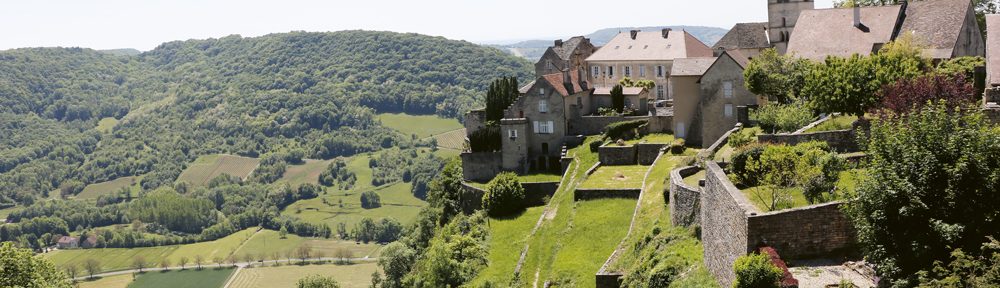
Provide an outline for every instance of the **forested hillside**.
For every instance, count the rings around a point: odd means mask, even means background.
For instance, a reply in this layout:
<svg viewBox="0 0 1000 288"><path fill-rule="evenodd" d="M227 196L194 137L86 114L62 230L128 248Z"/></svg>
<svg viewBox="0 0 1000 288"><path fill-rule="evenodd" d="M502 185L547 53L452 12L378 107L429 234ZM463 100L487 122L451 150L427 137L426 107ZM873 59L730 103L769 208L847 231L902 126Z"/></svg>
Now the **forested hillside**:
<svg viewBox="0 0 1000 288"><path fill-rule="evenodd" d="M386 32L347 31L330 33L295 32L250 38L235 36L213 39L170 42L136 56L115 55L81 48L43 48L0 51L0 136L0 188L0 202L28 204L75 180L87 184L128 176L144 175L141 185L145 191L172 184L188 162L203 154L224 153L263 158L274 153L292 153L309 158L326 159L395 146L406 147L428 145L381 126L375 116L376 112L404 112L414 114L436 114L453 118L483 100L481 94L491 80L508 74L528 78L531 64L495 49L437 37ZM100 119L117 118L117 125L105 134L94 129Z"/></svg>

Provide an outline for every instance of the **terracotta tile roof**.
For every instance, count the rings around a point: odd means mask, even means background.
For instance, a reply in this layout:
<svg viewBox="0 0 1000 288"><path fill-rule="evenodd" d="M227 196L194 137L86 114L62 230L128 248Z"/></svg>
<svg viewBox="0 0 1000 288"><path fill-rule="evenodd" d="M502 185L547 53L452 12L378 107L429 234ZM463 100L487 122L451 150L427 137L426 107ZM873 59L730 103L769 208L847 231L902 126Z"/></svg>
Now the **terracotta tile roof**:
<svg viewBox="0 0 1000 288"><path fill-rule="evenodd" d="M990 86L1000 86L1000 15L986 15L987 36L986 40L987 72L987 81Z"/></svg>
<svg viewBox="0 0 1000 288"><path fill-rule="evenodd" d="M883 44L891 41L901 6L889 6L834 9L827 9L807 10L802 12L798 19L794 30L790 37L787 53L801 57L820 61L831 55L845 57L855 54L870 55L877 44ZM861 22L866 29L860 29L854 26L854 9L860 9Z"/></svg>
<svg viewBox="0 0 1000 288"><path fill-rule="evenodd" d="M623 87L623 95L629 96L634 95L640 95L647 89L639 87ZM603 87L601 88L595 88L594 95L610 95L612 87Z"/></svg>
<svg viewBox="0 0 1000 288"><path fill-rule="evenodd" d="M766 48L771 46L767 34L767 23L738 23L721 38L712 48L717 50L720 49L725 50L747 48Z"/></svg>
<svg viewBox="0 0 1000 288"><path fill-rule="evenodd" d="M672 76L701 76L714 63L717 58L713 57L703 57L699 58L687 58L675 59L672 66L670 74Z"/></svg>
<svg viewBox="0 0 1000 288"><path fill-rule="evenodd" d="M57 243L62 244L70 244L77 243L79 238L67 236L63 236L58 239Z"/></svg>
<svg viewBox="0 0 1000 288"><path fill-rule="evenodd" d="M563 42L562 46L554 46L550 47L553 51L560 59L565 60L569 60L577 48L586 38L581 36L577 36L569 39Z"/></svg>
<svg viewBox="0 0 1000 288"><path fill-rule="evenodd" d="M570 83L565 83L564 73L555 73L544 75L538 79L540 80L544 80L551 86L561 95L565 97L583 91L580 84L579 78L577 73L565 73L569 75Z"/></svg>
<svg viewBox="0 0 1000 288"><path fill-rule="evenodd" d="M685 31L670 31L667 38L662 37L661 32L637 32L636 39L631 39L631 32L620 33L590 56L586 61L639 61L662 60L671 60L679 58L700 57L712 57L712 49Z"/></svg>
<svg viewBox="0 0 1000 288"><path fill-rule="evenodd" d="M911 1L907 6L904 19L899 32L913 33L919 40L929 48L924 50L927 56L937 59L944 59L951 58L967 16L972 2L968 0L925 0L923 1Z"/></svg>

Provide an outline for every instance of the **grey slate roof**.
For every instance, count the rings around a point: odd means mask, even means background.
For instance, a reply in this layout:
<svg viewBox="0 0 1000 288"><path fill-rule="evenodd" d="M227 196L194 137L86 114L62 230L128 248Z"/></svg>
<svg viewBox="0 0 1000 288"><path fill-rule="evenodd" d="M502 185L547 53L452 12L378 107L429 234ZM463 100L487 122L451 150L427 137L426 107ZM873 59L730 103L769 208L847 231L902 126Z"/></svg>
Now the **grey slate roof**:
<svg viewBox="0 0 1000 288"><path fill-rule="evenodd" d="M641 93L647 89L638 87L623 87L623 95L631 96L632 95L638 95L643 94ZM593 95L611 95L611 91L613 87L599 87L594 90Z"/></svg>
<svg viewBox="0 0 1000 288"><path fill-rule="evenodd" d="M951 58L971 5L970 0L926 0L924 1L911 1L908 5L900 32L912 33L917 36L922 45L927 46L924 53L936 59Z"/></svg>
<svg viewBox="0 0 1000 288"><path fill-rule="evenodd" d="M687 58L675 59L672 66L670 74L672 76L700 76L718 59L714 57L701 57L699 58Z"/></svg>
<svg viewBox="0 0 1000 288"><path fill-rule="evenodd" d="M771 46L767 34L767 23L737 23L731 30L712 47L714 49L724 49L722 50L749 48L766 48Z"/></svg>
<svg viewBox="0 0 1000 288"><path fill-rule="evenodd" d="M801 12L795 28L790 38L786 53L813 60L822 61L828 56L834 56L847 57L853 54L868 55L872 53L877 44L883 44L891 41L901 6L895 5L891 6L833 9L826 9L808 10ZM867 28L867 32L854 26L854 9L860 9L861 23Z"/></svg>

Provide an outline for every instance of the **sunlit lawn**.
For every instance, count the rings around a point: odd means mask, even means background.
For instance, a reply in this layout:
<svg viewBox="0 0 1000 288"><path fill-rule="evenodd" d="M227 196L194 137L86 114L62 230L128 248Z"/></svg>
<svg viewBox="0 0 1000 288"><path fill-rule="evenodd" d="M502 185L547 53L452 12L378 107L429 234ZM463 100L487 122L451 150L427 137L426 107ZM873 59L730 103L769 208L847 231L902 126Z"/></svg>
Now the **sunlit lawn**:
<svg viewBox="0 0 1000 288"><path fill-rule="evenodd" d="M628 166L601 166L580 185L580 189L637 189L641 188L642 183L649 166L634 165Z"/></svg>

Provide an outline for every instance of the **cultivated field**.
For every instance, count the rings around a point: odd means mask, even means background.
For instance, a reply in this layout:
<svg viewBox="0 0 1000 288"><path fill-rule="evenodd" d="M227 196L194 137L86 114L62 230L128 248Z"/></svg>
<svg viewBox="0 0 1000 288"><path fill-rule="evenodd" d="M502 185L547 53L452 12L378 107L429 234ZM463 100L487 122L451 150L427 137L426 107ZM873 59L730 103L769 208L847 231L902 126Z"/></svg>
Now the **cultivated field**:
<svg viewBox="0 0 1000 288"><path fill-rule="evenodd" d="M362 258L366 256L375 257L380 246L373 244L357 244L352 241L345 241L333 239L311 238L305 238L291 234L287 234L283 240L277 231L269 230L262 230L255 234L238 249L235 254L239 256L250 255L262 255L269 259L275 259L275 256L280 259L284 259L300 246L307 246L311 248L320 255L328 257L332 257L336 251L342 248L348 249L354 258Z"/></svg>
<svg viewBox="0 0 1000 288"><path fill-rule="evenodd" d="M317 184L318 182L319 176L328 165L335 160L322 160L306 159L304 164L298 165L289 165L279 182L287 183L293 187L307 183Z"/></svg>
<svg viewBox="0 0 1000 288"><path fill-rule="evenodd" d="M58 266L66 264L79 265L92 258L98 260L101 264L102 271L109 271L129 269L135 257L142 256L150 263L158 263L166 257L176 264L181 257L187 257L189 261L188 265L194 265L194 258L198 255L204 256L205 264L210 263L216 257L225 258L235 251L246 240L252 235L256 228L250 228L217 240L190 244L153 247L123 248L79 249L54 251L43 255L53 262Z"/></svg>
<svg viewBox="0 0 1000 288"><path fill-rule="evenodd" d="M248 177L259 165L259 159L230 155L214 154L202 156L188 166L181 174L178 178L178 181L188 182L196 186L202 186L208 183L212 179L222 174L226 174L244 179Z"/></svg>
<svg viewBox="0 0 1000 288"><path fill-rule="evenodd" d="M297 280L308 275L317 274L325 276L332 276L342 288L359 288L368 287L371 283L371 274L377 270L377 265L373 262L366 262L349 265L336 265L332 264L318 265L288 265L276 267L261 267L241 269L230 287L235 288L256 288L285 287L294 287Z"/></svg>
<svg viewBox="0 0 1000 288"><path fill-rule="evenodd" d="M436 140L439 147L456 150L463 150L465 145L466 129L463 128L451 131L436 135L434 137Z"/></svg>
<svg viewBox="0 0 1000 288"><path fill-rule="evenodd" d="M82 192L76 195L75 199L82 200L95 200L100 196L110 194L118 191L123 188L133 186L141 181L141 177L127 176L129 177L121 177L113 180L87 185Z"/></svg>
<svg viewBox="0 0 1000 288"><path fill-rule="evenodd" d="M463 128L461 123L454 119L443 118L433 115L412 115L400 113L397 114L389 113L378 114L379 119L384 126L394 129L405 135L415 135L419 138L424 138L450 131Z"/></svg>
<svg viewBox="0 0 1000 288"><path fill-rule="evenodd" d="M214 268L209 268L200 270L194 269L148 272L141 274L128 286L132 288L215 288L223 286L235 269L231 268L224 268L220 269Z"/></svg>

